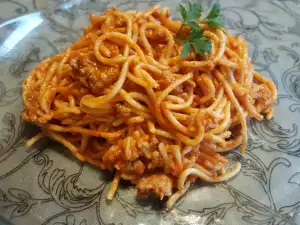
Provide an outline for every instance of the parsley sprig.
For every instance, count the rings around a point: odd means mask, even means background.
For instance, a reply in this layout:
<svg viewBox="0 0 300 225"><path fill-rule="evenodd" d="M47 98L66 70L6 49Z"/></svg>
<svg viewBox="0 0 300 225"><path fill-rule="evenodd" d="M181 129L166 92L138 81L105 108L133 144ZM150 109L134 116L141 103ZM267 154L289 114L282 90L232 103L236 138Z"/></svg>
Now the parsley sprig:
<svg viewBox="0 0 300 225"><path fill-rule="evenodd" d="M179 4L178 9L179 13L180 13L183 20L182 26L181 26L176 35L176 40L183 42L184 46L180 56L187 56L191 52L193 47L197 55L203 56L209 54L211 50L212 45L211 40L203 36L204 30L200 26L199 22L197 21L201 16L203 9L202 4L193 3L189 2L186 6ZM208 15L200 23L206 23L207 25L217 29L222 29L223 25L220 19L220 4L214 4ZM182 28L186 26L189 26L189 30L186 34L181 34Z"/></svg>

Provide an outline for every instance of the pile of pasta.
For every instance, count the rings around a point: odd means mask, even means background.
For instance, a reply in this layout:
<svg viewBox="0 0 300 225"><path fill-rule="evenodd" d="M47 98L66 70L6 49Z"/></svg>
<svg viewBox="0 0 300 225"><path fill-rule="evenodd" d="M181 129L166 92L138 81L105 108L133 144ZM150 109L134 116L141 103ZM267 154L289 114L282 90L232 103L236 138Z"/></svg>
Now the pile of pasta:
<svg viewBox="0 0 300 225"><path fill-rule="evenodd" d="M184 194L197 179L209 182L219 182L230 179L240 171L241 164L237 161L231 169L225 170L228 160L221 154L240 146L241 152L245 151L247 144L247 120L254 118L258 120L269 119L273 116L273 104L276 97L276 88L271 80L263 77L254 70L248 55L247 43L242 36L232 36L229 32L212 28L200 23L201 28L205 30L203 35L212 41L212 48L210 54L203 56L196 55L194 51L185 57L181 57L182 43L174 42L174 36L181 26L181 22L171 20L169 8L156 5L143 12L129 11L125 12L112 8L108 9L100 16L90 15L90 24L84 28L84 35L62 53L44 60L32 71L24 82L23 95L25 108L21 118L38 125L42 132L28 141L28 147L43 137L48 137L64 145L79 161L86 161L103 169L114 171L115 175L110 187L107 198L112 200L121 179L128 180L136 185L138 195L143 196L155 195L161 198L167 197L167 208L171 208L178 198Z"/></svg>

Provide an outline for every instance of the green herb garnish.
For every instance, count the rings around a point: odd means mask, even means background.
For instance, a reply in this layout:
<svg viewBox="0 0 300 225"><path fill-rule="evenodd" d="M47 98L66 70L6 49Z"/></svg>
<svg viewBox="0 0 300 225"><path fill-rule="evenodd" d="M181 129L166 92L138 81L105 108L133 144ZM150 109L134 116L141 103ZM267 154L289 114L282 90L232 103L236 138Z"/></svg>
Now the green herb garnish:
<svg viewBox="0 0 300 225"><path fill-rule="evenodd" d="M203 56L210 53L212 44L210 40L202 35L204 31L196 20L198 20L201 16L203 9L201 4L193 3L189 3L185 6L179 4L178 9L179 13L180 13L183 20L182 26L181 26L176 35L176 40L183 42L184 46L180 56L186 56L191 52L193 47L197 55ZM205 23L210 26L217 29L222 29L223 25L220 19L220 4L214 4L211 10L207 16L200 23ZM189 31L182 35L180 34L182 29L185 25L189 27Z"/></svg>

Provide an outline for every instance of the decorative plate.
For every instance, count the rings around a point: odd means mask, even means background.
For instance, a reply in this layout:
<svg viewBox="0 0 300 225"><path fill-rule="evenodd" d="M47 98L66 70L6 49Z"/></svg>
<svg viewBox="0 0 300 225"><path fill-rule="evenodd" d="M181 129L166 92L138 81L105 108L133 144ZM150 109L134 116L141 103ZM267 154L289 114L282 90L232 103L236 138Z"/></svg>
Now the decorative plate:
<svg viewBox="0 0 300 225"><path fill-rule="evenodd" d="M81 33L83 25L88 23L88 13L93 12L101 12L113 5L123 9L142 9L158 2L162 5L169 6L175 15L175 8L182 1L176 0L120 0L116 1L104 0L76 0L59 3L55 1L21 1L5 0L0 2L0 128L0 220L0 224L60 225L135 224L211 225L215 224L234 225L252 224L267 225L300 225L300 138L299 130L300 122L300 0L261 0L219 1L226 26L233 32L245 36L249 44L249 54L257 71L273 80L277 86L279 94L275 107L274 119L262 122L250 121L249 142L246 153L241 155L233 151L229 156L242 163L242 171L231 181L213 185L199 182L176 204L171 212L164 212L163 203L158 200L139 201L135 197L135 188L124 182L118 190L115 199L108 203L105 198L112 175L88 164L82 163L73 158L64 147L49 140L42 141L33 148L27 149L24 145L27 139L37 132L37 128L22 121L20 117L22 110L22 82L30 71L44 58L56 54L62 49L76 40ZM203 1L208 7L212 5L213 1ZM39 7L48 7L42 12Z"/></svg>

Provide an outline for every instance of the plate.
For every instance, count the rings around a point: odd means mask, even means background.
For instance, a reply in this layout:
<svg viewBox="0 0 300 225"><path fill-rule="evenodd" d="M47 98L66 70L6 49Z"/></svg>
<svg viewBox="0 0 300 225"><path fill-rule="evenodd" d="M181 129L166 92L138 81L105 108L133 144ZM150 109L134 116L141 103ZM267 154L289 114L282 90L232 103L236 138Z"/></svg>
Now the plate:
<svg viewBox="0 0 300 225"><path fill-rule="evenodd" d="M43 59L56 54L80 37L83 25L88 23L88 13L93 12L100 12L113 5L123 9L145 9L158 1L138 0L115 1L99 0L66 1L59 4L53 0L47 5L37 1L17 1L7 0L0 2L1 21L0 30L0 212L3 224L59 225L134 224L146 225L155 224L174 224L179 225L201 224L210 225L214 224L235 225L254 224L267 225L300 225L300 137L299 133L300 115L300 2L293 0L273 0L269 1L247 0L233 1L223 0L218 2L223 6L222 15L227 27L234 33L243 35L247 39L249 46L249 55L257 71L272 79L278 87L278 98L276 102L274 120L259 122L253 120L249 122L249 142L246 153L242 155L233 150L228 156L233 160L241 161L242 171L232 180L215 185L199 182L192 187L185 196L178 201L171 212L165 212L163 203L154 199L140 201L135 198L135 188L127 183L122 183L113 202L107 202L105 198L112 175L88 164L82 163L73 158L62 146L49 140L44 140L28 150L24 145L28 138L38 132L37 128L22 121L20 115L23 109L22 100L22 82L30 71ZM159 1L163 5L171 8L175 16L175 8L182 1L176 0ZM207 0L204 4L209 8L214 2ZM39 6L48 6L47 10L40 10Z"/></svg>

